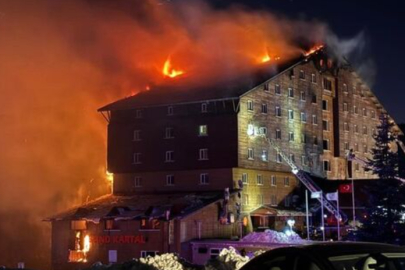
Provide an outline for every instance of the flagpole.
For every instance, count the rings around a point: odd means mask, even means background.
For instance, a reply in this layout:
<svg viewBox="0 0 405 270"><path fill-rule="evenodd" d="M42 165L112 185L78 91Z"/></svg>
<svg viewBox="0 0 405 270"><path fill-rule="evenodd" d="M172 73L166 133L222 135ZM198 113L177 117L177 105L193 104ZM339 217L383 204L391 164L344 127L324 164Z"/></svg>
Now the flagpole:
<svg viewBox="0 0 405 270"><path fill-rule="evenodd" d="M355 202L354 187L354 180L352 177L352 203L353 219L353 228L356 228L356 222L355 207Z"/></svg>
<svg viewBox="0 0 405 270"><path fill-rule="evenodd" d="M323 241L325 241L325 233L324 218L324 209L323 200L324 200L323 196L323 192L321 190L321 221L322 231Z"/></svg>
<svg viewBox="0 0 405 270"><path fill-rule="evenodd" d="M307 240L310 240L309 229L309 213L308 198L308 191L306 188L305 192L306 204L306 216L307 232Z"/></svg>
<svg viewBox="0 0 405 270"><path fill-rule="evenodd" d="M340 241L340 215L339 200L339 192L338 190L336 191L337 195L337 206L338 214L337 221L338 237L338 241Z"/></svg>

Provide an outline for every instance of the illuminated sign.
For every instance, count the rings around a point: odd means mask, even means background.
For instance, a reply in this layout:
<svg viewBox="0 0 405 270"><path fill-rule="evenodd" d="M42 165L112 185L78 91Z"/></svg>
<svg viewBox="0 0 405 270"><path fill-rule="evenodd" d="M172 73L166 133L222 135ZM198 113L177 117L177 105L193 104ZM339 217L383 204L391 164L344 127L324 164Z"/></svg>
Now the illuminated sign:
<svg viewBox="0 0 405 270"><path fill-rule="evenodd" d="M146 243L146 238L142 235L129 235L111 236L105 235L107 236L90 236L90 242L93 244L108 244L112 243L125 244L142 244Z"/></svg>

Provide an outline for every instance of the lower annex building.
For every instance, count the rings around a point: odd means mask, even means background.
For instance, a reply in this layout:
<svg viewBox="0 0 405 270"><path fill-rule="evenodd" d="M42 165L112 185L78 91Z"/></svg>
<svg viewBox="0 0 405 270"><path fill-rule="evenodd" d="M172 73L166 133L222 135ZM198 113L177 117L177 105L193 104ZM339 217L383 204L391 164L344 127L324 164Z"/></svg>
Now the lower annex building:
<svg viewBox="0 0 405 270"><path fill-rule="evenodd" d="M254 79L229 82L193 89L159 87L113 103L98 110L108 119L108 146L107 153L108 171L114 174L113 193L94 201L48 218L52 225L52 263L54 269L76 269L95 262L120 262L158 253L174 252L192 261L191 241L198 239L237 239L256 229L266 228L281 230L288 219L295 218L297 230L303 230L305 214L295 210L297 199L296 191L301 185L280 155L265 141L268 136L301 168L314 177L332 180L348 179L372 179L373 175L365 171L359 163L347 161L346 154L351 148L359 159L369 157L380 115L386 112L369 88L347 63L339 63L323 49L285 64L266 67L258 71ZM204 250L213 255L218 251Z"/></svg>

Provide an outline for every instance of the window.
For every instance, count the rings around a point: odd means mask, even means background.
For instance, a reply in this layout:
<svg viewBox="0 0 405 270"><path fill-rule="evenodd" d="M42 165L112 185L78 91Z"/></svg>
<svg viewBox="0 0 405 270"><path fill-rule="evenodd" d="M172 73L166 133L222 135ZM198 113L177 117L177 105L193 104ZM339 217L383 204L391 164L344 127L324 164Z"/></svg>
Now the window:
<svg viewBox="0 0 405 270"><path fill-rule="evenodd" d="M201 112L204 113L208 112L208 104L206 103L202 103L201 106Z"/></svg>
<svg viewBox="0 0 405 270"><path fill-rule="evenodd" d="M326 78L325 77L323 81L324 85L324 89L330 91L332 90L332 81Z"/></svg>
<svg viewBox="0 0 405 270"><path fill-rule="evenodd" d="M344 122L344 130L345 132L349 132L349 126L347 122Z"/></svg>
<svg viewBox="0 0 405 270"><path fill-rule="evenodd" d="M275 109L275 116L280 117L281 117L281 108L278 106L276 106Z"/></svg>
<svg viewBox="0 0 405 270"><path fill-rule="evenodd" d="M209 177L208 173L204 173L200 174L200 183L201 185L205 185L209 184Z"/></svg>
<svg viewBox="0 0 405 270"><path fill-rule="evenodd" d="M272 175L271 178L271 186L276 186L277 184L276 176Z"/></svg>
<svg viewBox="0 0 405 270"><path fill-rule="evenodd" d="M165 162L174 162L174 151L166 151L165 156Z"/></svg>
<svg viewBox="0 0 405 270"><path fill-rule="evenodd" d="M312 73L311 76L311 83L316 83L316 74Z"/></svg>
<svg viewBox="0 0 405 270"><path fill-rule="evenodd" d="M262 205L263 203L263 195L262 194L258 194L257 197L257 204Z"/></svg>
<svg viewBox="0 0 405 270"><path fill-rule="evenodd" d="M142 218L140 221L140 230L159 230L160 228L160 223L159 219Z"/></svg>
<svg viewBox="0 0 405 270"><path fill-rule="evenodd" d="M142 178L138 176L135 176L134 179L134 186L137 187L141 187L142 185Z"/></svg>
<svg viewBox="0 0 405 270"><path fill-rule="evenodd" d="M276 129L276 134L275 132L276 137L275 135L276 139L281 140L281 130L280 129Z"/></svg>
<svg viewBox="0 0 405 270"><path fill-rule="evenodd" d="M318 103L317 102L317 95L316 94L312 94L311 102L314 104Z"/></svg>
<svg viewBox="0 0 405 270"><path fill-rule="evenodd" d="M353 106L353 110L354 114L358 114L358 110L357 106Z"/></svg>
<svg viewBox="0 0 405 270"><path fill-rule="evenodd" d="M355 123L354 128L354 132L357 133L358 133L358 127Z"/></svg>
<svg viewBox="0 0 405 270"><path fill-rule="evenodd" d="M288 97L293 98L294 96L294 92L293 88L289 87L288 90Z"/></svg>
<svg viewBox="0 0 405 270"><path fill-rule="evenodd" d="M371 113L371 117L373 120L376 116L376 114L374 110L372 110Z"/></svg>
<svg viewBox="0 0 405 270"><path fill-rule="evenodd" d="M293 162L295 162L295 155L293 154L289 154L289 159Z"/></svg>
<svg viewBox="0 0 405 270"><path fill-rule="evenodd" d="M199 125L199 136L207 136L208 134L208 130L207 125Z"/></svg>
<svg viewBox="0 0 405 270"><path fill-rule="evenodd" d="M359 151L359 147L358 143L355 143L354 145L354 149L357 153Z"/></svg>
<svg viewBox="0 0 405 270"><path fill-rule="evenodd" d="M302 155L301 158L301 162L302 166L307 166L308 162L307 161L307 157L304 155Z"/></svg>
<svg viewBox="0 0 405 270"><path fill-rule="evenodd" d="M318 123L317 119L317 115L313 114L315 115L312 115L312 123L313 125L317 125Z"/></svg>
<svg viewBox="0 0 405 270"><path fill-rule="evenodd" d="M303 133L301 135L301 143L307 143L307 134Z"/></svg>
<svg viewBox="0 0 405 270"><path fill-rule="evenodd" d="M289 195L285 197L284 200L284 205L285 207L289 207L291 203L291 198Z"/></svg>
<svg viewBox="0 0 405 270"><path fill-rule="evenodd" d="M281 95L281 88L279 84L276 84L275 87L275 94L277 95Z"/></svg>
<svg viewBox="0 0 405 270"><path fill-rule="evenodd" d="M282 157L280 153L278 151L276 154L276 161L277 163L281 163L282 161Z"/></svg>
<svg viewBox="0 0 405 270"><path fill-rule="evenodd" d="M117 230L116 224L114 219L106 219L105 222L105 230Z"/></svg>
<svg viewBox="0 0 405 270"><path fill-rule="evenodd" d="M141 131L139 130L134 130L133 133L133 141L140 141L141 139Z"/></svg>
<svg viewBox="0 0 405 270"><path fill-rule="evenodd" d="M249 160L253 160L254 158L254 152L252 148L248 148L248 158Z"/></svg>
<svg viewBox="0 0 405 270"><path fill-rule="evenodd" d="M360 171L360 168L359 163L355 163L355 171Z"/></svg>
<svg viewBox="0 0 405 270"><path fill-rule="evenodd" d="M169 186L173 186L175 183L174 175L166 175L166 185Z"/></svg>
<svg viewBox="0 0 405 270"><path fill-rule="evenodd" d="M305 112L301 112L301 117L300 118L302 123L306 123L307 119L306 113Z"/></svg>
<svg viewBox="0 0 405 270"><path fill-rule="evenodd" d="M313 136L313 143L316 147L318 144L318 138L315 136Z"/></svg>
<svg viewBox="0 0 405 270"><path fill-rule="evenodd" d="M248 205L249 203L249 199L248 194L244 194L243 197L243 205Z"/></svg>
<svg viewBox="0 0 405 270"><path fill-rule="evenodd" d="M367 135L368 133L368 131L367 126L363 126L363 135Z"/></svg>
<svg viewBox="0 0 405 270"><path fill-rule="evenodd" d="M346 150L346 151L350 149L349 144L350 143L346 142L344 144L344 150Z"/></svg>
<svg viewBox="0 0 405 270"><path fill-rule="evenodd" d="M328 111L328 101L326 100L322 100L322 110L327 111Z"/></svg>
<svg viewBox="0 0 405 270"><path fill-rule="evenodd" d="M363 151L364 153L368 153L368 147L365 143L363 146Z"/></svg>
<svg viewBox="0 0 405 270"><path fill-rule="evenodd" d="M210 259L215 259L220 253L220 249L215 248L211 248L210 251Z"/></svg>
<svg viewBox="0 0 405 270"><path fill-rule="evenodd" d="M269 84L268 83L264 83L263 86L263 90L265 91L269 91Z"/></svg>
<svg viewBox="0 0 405 270"><path fill-rule="evenodd" d="M276 195L272 194L274 195L271 195L271 205L275 206L276 204L277 206L277 199Z"/></svg>
<svg viewBox="0 0 405 270"><path fill-rule="evenodd" d="M328 160L324 160L323 163L323 170L327 172L331 171L331 169L330 162Z"/></svg>
<svg viewBox="0 0 405 270"><path fill-rule="evenodd" d="M268 151L267 150L263 150L262 153L262 157L261 155L262 161L268 161Z"/></svg>
<svg viewBox="0 0 405 270"><path fill-rule="evenodd" d="M305 72L302 70L300 70L299 75L299 79L305 80Z"/></svg>
<svg viewBox="0 0 405 270"><path fill-rule="evenodd" d="M139 109L140 110L136 110L136 118L142 118L143 116L143 111Z"/></svg>
<svg viewBox="0 0 405 270"><path fill-rule="evenodd" d="M289 135L288 140L290 141L294 141L294 133L293 132L289 132Z"/></svg>
<svg viewBox="0 0 405 270"><path fill-rule="evenodd" d="M322 120L322 124L324 132L325 131L329 131L329 121L327 120Z"/></svg>
<svg viewBox="0 0 405 270"><path fill-rule="evenodd" d="M367 115L367 109L365 108L362 109L363 115L365 118Z"/></svg>
<svg viewBox="0 0 405 270"><path fill-rule="evenodd" d="M348 91L348 87L346 83L343 84L343 89L344 93L346 93L347 95Z"/></svg>
<svg viewBox="0 0 405 270"><path fill-rule="evenodd" d="M300 94L300 99L301 101L305 101L306 100L306 96L304 91L301 91Z"/></svg>
<svg viewBox="0 0 405 270"><path fill-rule="evenodd" d="M291 69L289 72L290 77L293 78L295 76L294 71L294 69Z"/></svg>
<svg viewBox="0 0 405 270"><path fill-rule="evenodd" d="M262 135L267 135L267 128L265 127L259 127L259 134Z"/></svg>
<svg viewBox="0 0 405 270"><path fill-rule="evenodd" d="M257 178L257 185L263 185L263 179L262 175L259 175L258 173Z"/></svg>
<svg viewBox="0 0 405 270"><path fill-rule="evenodd" d="M134 153L133 156L133 164L140 164L141 162L141 153Z"/></svg>
<svg viewBox="0 0 405 270"><path fill-rule="evenodd" d="M246 173L242 173L242 183L244 184L248 184L248 174Z"/></svg>
<svg viewBox="0 0 405 270"><path fill-rule="evenodd" d="M343 103L343 110L344 112L348 112L348 104L347 103Z"/></svg>
<svg viewBox="0 0 405 270"><path fill-rule="evenodd" d="M111 263L117 263L117 250L108 250L108 262Z"/></svg>
<svg viewBox="0 0 405 270"><path fill-rule="evenodd" d="M174 128L170 127L166 127L165 132L165 139L170 139L174 138Z"/></svg>
<svg viewBox="0 0 405 270"><path fill-rule="evenodd" d="M208 160L208 149L199 149L199 160Z"/></svg>
<svg viewBox="0 0 405 270"><path fill-rule="evenodd" d="M141 251L141 258L145 258L149 256L151 257L155 257L153 256L157 255L158 252L156 251Z"/></svg>
<svg viewBox="0 0 405 270"><path fill-rule="evenodd" d="M261 112L265 114L267 114L267 104L262 104L261 108Z"/></svg>
<svg viewBox="0 0 405 270"><path fill-rule="evenodd" d="M174 110L173 106L168 106L167 109L167 115L170 116L174 114Z"/></svg>
<svg viewBox="0 0 405 270"><path fill-rule="evenodd" d="M247 102L247 110L249 111L253 111L253 101L249 100Z"/></svg>
<svg viewBox="0 0 405 270"><path fill-rule="evenodd" d="M329 141L330 140L323 140L323 150L330 150Z"/></svg>
<svg viewBox="0 0 405 270"><path fill-rule="evenodd" d="M87 222L84 220L72 220L71 223L71 229L74 230L87 230Z"/></svg>
<svg viewBox="0 0 405 270"><path fill-rule="evenodd" d="M289 120L293 120L294 118L294 111L292 110L288 110L288 118Z"/></svg>

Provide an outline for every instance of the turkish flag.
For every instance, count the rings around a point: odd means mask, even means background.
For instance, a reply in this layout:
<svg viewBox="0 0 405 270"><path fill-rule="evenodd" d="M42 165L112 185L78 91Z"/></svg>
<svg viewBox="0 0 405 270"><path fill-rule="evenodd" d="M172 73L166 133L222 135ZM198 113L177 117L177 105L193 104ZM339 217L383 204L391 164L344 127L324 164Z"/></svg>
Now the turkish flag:
<svg viewBox="0 0 405 270"><path fill-rule="evenodd" d="M342 193L351 193L352 191L352 185L350 184L341 184L339 187L339 192Z"/></svg>

